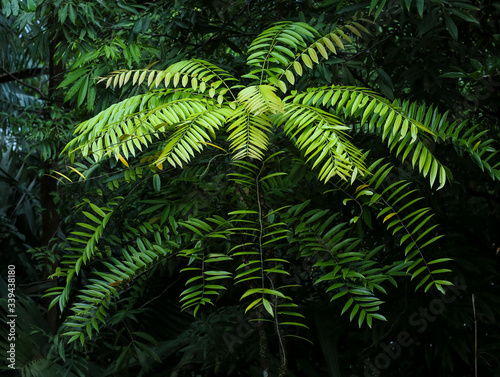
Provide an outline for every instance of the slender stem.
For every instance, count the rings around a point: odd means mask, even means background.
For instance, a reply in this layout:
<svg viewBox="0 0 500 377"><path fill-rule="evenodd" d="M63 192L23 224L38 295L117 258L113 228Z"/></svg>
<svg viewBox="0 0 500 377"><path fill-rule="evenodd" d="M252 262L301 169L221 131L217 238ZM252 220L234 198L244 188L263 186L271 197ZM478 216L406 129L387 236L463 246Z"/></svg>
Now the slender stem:
<svg viewBox="0 0 500 377"><path fill-rule="evenodd" d="M267 335L264 328L264 322L261 321L264 319L263 310L263 305L260 305L256 311L259 322L259 328L258 326L261 365L263 372L263 377L269 377L269 366L267 358L268 346ZM261 267L261 287L265 289L264 263L264 259L262 243L263 233L262 208L260 193L260 176L263 170L263 165L257 174L255 182L256 186L256 196L258 207L259 234L259 238L258 242ZM264 299L264 294L261 295Z"/></svg>
<svg viewBox="0 0 500 377"><path fill-rule="evenodd" d="M279 343L280 366L279 375L278 377L285 377L287 373L287 358L285 345L281 330L279 325L277 307L278 303L277 301L277 297L274 297L273 303L274 305L273 312L274 310L274 323L275 329ZM273 281L270 277L272 289L274 290L275 288Z"/></svg>
<svg viewBox="0 0 500 377"><path fill-rule="evenodd" d="M260 176L264 169L264 163L263 163L256 177L256 194L258 207L259 227L259 249L261 261L262 281L262 287L265 288L264 267L264 253L262 244L263 232L263 214L264 198L261 198L261 187ZM274 325L277 335L279 343L280 366L279 377L283 377L286 376L287 366L287 360L285 347L279 325L277 309L277 301L275 296L273 300L274 321ZM275 290L273 279L268 275L272 289ZM262 306L259 306L258 314L263 315ZM264 377L268 377L268 372L264 368L263 373ZM264 330L263 327L259 327L259 332ZM267 351L267 338L265 348ZM265 361L265 365L267 365L267 358ZM263 349L261 345L261 352ZM263 355L261 354L261 361Z"/></svg>
<svg viewBox="0 0 500 377"><path fill-rule="evenodd" d="M260 176L263 170L263 165L256 176L256 196L258 207L259 234L259 249L261 266L262 276L262 280L261 284L262 288L265 288L265 280L263 270L264 272L264 259L262 243L263 233L262 207L260 195Z"/></svg>
<svg viewBox="0 0 500 377"><path fill-rule="evenodd" d="M473 308L474 324L474 345L475 351L474 349L474 354L475 362L474 360L475 373L475 377L477 377L478 376L477 365L477 323L475 305L475 296L476 295L472 294L472 304Z"/></svg>

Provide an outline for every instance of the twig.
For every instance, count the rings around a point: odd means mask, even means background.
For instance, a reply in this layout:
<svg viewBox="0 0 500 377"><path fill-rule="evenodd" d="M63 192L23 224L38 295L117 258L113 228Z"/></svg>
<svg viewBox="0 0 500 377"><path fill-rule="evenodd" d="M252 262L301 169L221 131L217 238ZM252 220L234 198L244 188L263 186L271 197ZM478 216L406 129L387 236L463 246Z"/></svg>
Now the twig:
<svg viewBox="0 0 500 377"><path fill-rule="evenodd" d="M9 82L13 80L12 77L13 76L17 77L19 79L23 79L42 76L47 74L47 70L44 68L27 68L16 72L11 72L9 76L9 74L4 74L0 75L0 83L4 83ZM3 64L4 69L5 69L5 65Z"/></svg>
<svg viewBox="0 0 500 377"><path fill-rule="evenodd" d="M169 285L158 295L148 301L142 305L141 306L140 308L143 308L148 305L153 301L159 298L180 279L180 275L176 280Z"/></svg>
<svg viewBox="0 0 500 377"><path fill-rule="evenodd" d="M22 85L27 87L33 90L39 94L41 98L41 99L45 100L50 101L50 98L45 96L46 95L37 88L31 85L24 82L13 75L7 70L3 67L0 68L9 76L13 78L13 80L14 80Z"/></svg>
<svg viewBox="0 0 500 377"><path fill-rule="evenodd" d="M343 63L344 63L355 58L360 55L369 52L367 53L371 53L371 49L382 43L388 39L392 37L397 33L395 32L393 32L391 33L382 39L377 41L372 45L358 52L351 56L344 58Z"/></svg>

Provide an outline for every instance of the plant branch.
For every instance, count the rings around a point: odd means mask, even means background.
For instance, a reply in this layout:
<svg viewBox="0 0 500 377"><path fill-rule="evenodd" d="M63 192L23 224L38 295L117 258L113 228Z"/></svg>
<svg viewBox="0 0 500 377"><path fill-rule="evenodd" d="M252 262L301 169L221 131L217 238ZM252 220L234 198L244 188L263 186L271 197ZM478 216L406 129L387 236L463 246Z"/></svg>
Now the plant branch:
<svg viewBox="0 0 500 377"><path fill-rule="evenodd" d="M6 74L0 75L0 83L5 83L13 81L17 79L23 79L42 76L48 73L45 68L37 68L23 69L19 71L15 72L8 72L3 66L2 68Z"/></svg>
<svg viewBox="0 0 500 377"><path fill-rule="evenodd" d="M5 75L1 75L0 78L0 83L3 82L15 81L24 86L33 90L40 95L41 99L48 101L51 99L45 95L41 90L29 84L28 84L21 80L3 67L0 68L7 74ZM13 80L3 80L1 79L7 76L9 77ZM32 76L27 76L30 77L34 77Z"/></svg>

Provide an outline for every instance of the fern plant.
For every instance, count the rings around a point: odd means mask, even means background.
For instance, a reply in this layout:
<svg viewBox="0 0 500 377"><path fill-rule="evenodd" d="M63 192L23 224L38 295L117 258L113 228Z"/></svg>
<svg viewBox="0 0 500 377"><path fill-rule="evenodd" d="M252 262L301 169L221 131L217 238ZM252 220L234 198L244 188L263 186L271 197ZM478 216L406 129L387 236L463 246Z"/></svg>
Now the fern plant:
<svg viewBox="0 0 500 377"><path fill-rule="evenodd" d="M75 164L83 182L106 157L124 166L124 172L107 179L109 193L140 178L152 183L153 199L144 201L125 229L107 230L115 215L115 208L135 206L122 197L107 204L86 203L85 219L67 240L72 244L56 276L63 277L65 284L48 292L64 311L69 305L73 313L65 318L66 333L70 341L92 339L124 303L134 306L149 278L174 258L186 286L180 295L180 308L196 315L203 306L213 305L228 292L235 292L259 325L260 347L267 347L266 326L271 326L278 341L282 375L287 372L286 336L307 338L307 322L293 296L294 284L282 283L292 273L287 266L293 260L312 257L315 261L314 285L335 302L342 302L340 313L348 313L351 320L371 327L374 319L384 320L382 305L387 283L398 286L396 278L407 276L415 281L415 288L444 290L443 286L452 284L441 275L450 270L441 266L449 257L427 258L425 252L439 240L431 209L422 207L412 183L393 176L394 162L408 163L436 189L442 189L453 176L433 152L432 143L449 142L468 154L495 179L500 179L494 148L462 123L449 122L437 109L405 101L389 101L371 89L335 84L314 88L307 71L344 50L368 33L361 18L324 33L303 22L279 22L260 34L248 48L249 73L239 78L207 61L195 59L177 62L166 69L118 70L99 80L115 90L139 86L144 92L115 104L79 125L65 150L74 162L77 155L85 158ZM370 245L359 230L370 226L373 213L401 248L399 259L390 258L384 244ZM392 160L373 159L354 142L359 133L380 139L392 154ZM206 181L216 189L204 191L204 198L180 199L179 182L201 183ZM303 186L313 185L323 198L344 198L327 208L304 192ZM74 294L74 283L83 270L91 278ZM228 177L221 192L213 175L216 171ZM268 362L261 360L262 369L269 370ZM295 84L305 90L291 90Z"/></svg>

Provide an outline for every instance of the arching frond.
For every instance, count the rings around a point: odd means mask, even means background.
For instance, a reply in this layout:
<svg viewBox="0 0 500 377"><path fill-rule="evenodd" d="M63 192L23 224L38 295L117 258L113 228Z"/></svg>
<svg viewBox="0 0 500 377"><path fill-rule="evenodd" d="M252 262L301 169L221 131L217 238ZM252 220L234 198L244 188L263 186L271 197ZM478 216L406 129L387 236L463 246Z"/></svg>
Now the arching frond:
<svg viewBox="0 0 500 377"><path fill-rule="evenodd" d="M175 131L168 139L165 146L156 158L154 163L159 167L165 160L175 167L177 165L182 167L184 163L188 163L195 154L201 152L205 144L215 138L215 131L221 127L229 116L234 112L230 109L226 108L215 108L202 110L192 114L175 126ZM168 129L168 125L164 126Z"/></svg>
<svg viewBox="0 0 500 377"><path fill-rule="evenodd" d="M377 208L378 216L391 232L393 236L401 235L398 244L404 248L405 261L399 264L405 266L407 273L411 273L411 280L425 272L416 286L416 290L425 284L425 292L434 286L444 294L443 286L452 284L446 280L440 279L438 275L451 270L445 269L436 269L434 265L451 260L447 258L441 258L434 260L427 260L422 250L430 246L443 236L433 234L434 230L438 225L430 223L433 216L430 208L414 206L424 198L414 196L416 190L407 190L412 182L398 181L384 188L383 184L385 177L389 174L393 167L388 163L381 166L382 160L378 160L371 165L369 169L373 174L368 181L357 189L355 198L359 199L362 195L368 198L366 202L370 207Z"/></svg>
<svg viewBox="0 0 500 377"><path fill-rule="evenodd" d="M63 151L67 151L73 161L75 153L78 151L85 156L92 155L96 161L100 160L105 154L109 154L109 150L114 150L119 153L118 147L122 140L131 136L130 142L128 146L132 148L132 152L137 147L133 141L146 144L151 143L154 132L154 124L139 121L149 106L150 101L159 101L151 94L145 94L132 97L111 106L90 119L78 125L74 132L77 136L68 143ZM128 156L128 148L126 147L127 154Z"/></svg>
<svg viewBox="0 0 500 377"><path fill-rule="evenodd" d="M429 176L431 187L438 178L439 185L438 189L446 185L447 171L430 150L428 142L433 132L416 119L411 118L408 114L397 102L392 103L368 89L354 87L332 86L312 89L308 92L289 97L294 102L314 106L332 107L337 113L348 119L360 119L361 130L381 134L382 140L386 140L392 152L397 146L396 156L401 156L402 162L411 155L412 167L417 166L424 177Z"/></svg>
<svg viewBox="0 0 500 377"><path fill-rule="evenodd" d="M329 53L337 54L336 48L345 49L343 39L348 43L352 43L351 38L344 32L347 30L361 37L363 32L369 33L367 29L356 21L352 20L347 22L344 26L337 28L326 35L322 35L308 24L301 22L292 22L286 21L277 23L260 34L252 43L249 48L247 62L249 66L258 67L243 77L270 83L279 87L284 92L288 91L283 75L292 86L295 82L295 74L302 76L303 72L302 63L308 68L312 68L314 64L319 63L318 54L327 60Z"/></svg>
<svg viewBox="0 0 500 377"><path fill-rule="evenodd" d="M440 113L438 107L421 105L417 106L416 104L405 101L401 106L406 110L411 117L419 121L427 127L434 133L433 140L438 143L442 142L454 144L453 145L460 156L469 155L482 171L487 172L492 179L500 180L500 161L498 158L498 151L495 147L495 143L493 139L486 139L489 130L476 131L480 128L480 124L470 125L467 120L462 122L452 122L448 121L448 112Z"/></svg>
<svg viewBox="0 0 500 377"><path fill-rule="evenodd" d="M105 77L101 78L98 82L106 81L106 87L121 87L131 81L132 85L141 85L145 82L149 88L190 87L194 92L203 93L208 89L208 94L212 99L217 93L220 97L231 91L233 83L239 81L226 71L207 61L199 59L192 59L175 63L164 70L145 69L133 70L121 70L115 71Z"/></svg>
<svg viewBox="0 0 500 377"><path fill-rule="evenodd" d="M319 179L326 182L336 175L345 180L354 177L358 174L362 176L367 172L363 159L362 152L351 143L344 131L350 129L341 122L339 118L318 108L305 105L292 103L287 105L285 113L277 116L277 125L284 125L284 131L304 154L308 162L312 164L312 168L319 168Z"/></svg>
<svg viewBox="0 0 500 377"><path fill-rule="evenodd" d="M174 166L181 166L189 161L193 155L204 149L204 143L215 138L215 131L221 127L233 110L226 108L221 108L216 104L203 98L189 97L188 93L176 93L163 96L155 96L151 94L136 96L114 105L87 121L78 126L75 132L80 134L66 146L72 156L79 149L84 156L93 156L96 161L106 156L114 155L117 160L127 161L129 154L135 156L137 150L142 151L143 146L148 146L153 142L152 137L159 139L164 135L169 135L162 151L160 151L153 162L159 167L165 160Z"/></svg>
<svg viewBox="0 0 500 377"><path fill-rule="evenodd" d="M270 63L274 63L286 67L295 56L297 50L306 48L311 41L320 34L316 30L306 23L300 22L283 21L275 24L261 33L251 44L248 50L249 55L247 59L247 64L259 68L244 77L258 79L262 84L264 77L264 73L267 76L274 76L270 68Z"/></svg>

